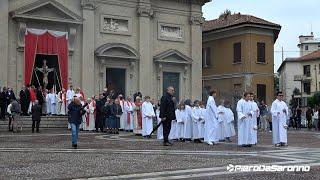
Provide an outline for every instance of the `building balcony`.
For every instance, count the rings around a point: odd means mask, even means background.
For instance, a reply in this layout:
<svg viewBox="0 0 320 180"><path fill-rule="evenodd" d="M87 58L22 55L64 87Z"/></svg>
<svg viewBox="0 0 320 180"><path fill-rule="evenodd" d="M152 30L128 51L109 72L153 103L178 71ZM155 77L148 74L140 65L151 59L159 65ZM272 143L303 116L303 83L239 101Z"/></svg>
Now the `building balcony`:
<svg viewBox="0 0 320 180"><path fill-rule="evenodd" d="M307 81L311 81L312 79L310 75L294 75L294 81L301 81L306 82Z"/></svg>

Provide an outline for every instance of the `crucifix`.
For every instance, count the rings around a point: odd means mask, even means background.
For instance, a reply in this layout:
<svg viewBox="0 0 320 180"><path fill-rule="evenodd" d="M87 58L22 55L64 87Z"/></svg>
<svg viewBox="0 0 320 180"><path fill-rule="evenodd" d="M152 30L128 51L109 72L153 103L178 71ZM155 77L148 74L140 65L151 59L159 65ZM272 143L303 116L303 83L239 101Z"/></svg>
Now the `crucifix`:
<svg viewBox="0 0 320 180"><path fill-rule="evenodd" d="M49 73L54 71L54 68L48 68L47 63L46 65L46 61L44 58L42 68L40 68L36 67L36 70L41 72L43 75L43 84L44 88L46 88L48 84L48 75Z"/></svg>

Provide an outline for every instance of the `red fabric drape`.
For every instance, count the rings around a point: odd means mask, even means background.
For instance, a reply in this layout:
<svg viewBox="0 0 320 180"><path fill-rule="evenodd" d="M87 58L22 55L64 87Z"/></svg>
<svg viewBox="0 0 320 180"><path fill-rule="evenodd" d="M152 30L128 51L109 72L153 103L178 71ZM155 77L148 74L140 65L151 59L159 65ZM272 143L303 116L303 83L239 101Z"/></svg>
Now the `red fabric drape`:
<svg viewBox="0 0 320 180"><path fill-rule="evenodd" d="M37 42L38 36L30 33L29 33L25 35L25 69L24 73L25 79L25 85L26 85L30 84L31 80L31 78L33 70L34 63L36 52L37 46Z"/></svg>
<svg viewBox="0 0 320 180"><path fill-rule="evenodd" d="M68 41L66 35L58 37L56 37L47 32L41 35L32 34L31 32L27 32L25 36L25 83L26 85L31 83L31 79L35 60L37 52L38 54L57 55L58 57L58 61L60 70L60 74L62 86L63 88L67 89L68 83Z"/></svg>

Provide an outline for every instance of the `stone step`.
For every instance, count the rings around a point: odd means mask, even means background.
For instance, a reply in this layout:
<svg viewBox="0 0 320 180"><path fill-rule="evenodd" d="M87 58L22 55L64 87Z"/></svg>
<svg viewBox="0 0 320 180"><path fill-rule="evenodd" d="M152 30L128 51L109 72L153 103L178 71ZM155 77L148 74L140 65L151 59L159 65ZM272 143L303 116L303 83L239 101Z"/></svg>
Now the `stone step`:
<svg viewBox="0 0 320 180"><path fill-rule="evenodd" d="M68 118L65 116L44 116L42 117L41 118L40 127L43 128L53 128L51 129L58 128L67 128L68 124ZM31 116L21 116L19 121L22 125L24 129L31 129L32 124L32 120ZM8 129L8 125L9 121L8 119L4 120L0 120L0 130L4 130Z"/></svg>

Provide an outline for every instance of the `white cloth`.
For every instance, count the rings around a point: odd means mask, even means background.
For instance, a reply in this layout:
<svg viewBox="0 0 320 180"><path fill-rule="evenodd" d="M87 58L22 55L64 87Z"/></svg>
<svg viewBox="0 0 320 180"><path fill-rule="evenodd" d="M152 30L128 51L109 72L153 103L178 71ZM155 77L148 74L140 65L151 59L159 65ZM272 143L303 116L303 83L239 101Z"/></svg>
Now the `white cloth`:
<svg viewBox="0 0 320 180"><path fill-rule="evenodd" d="M203 137L201 137L202 125L202 121L204 118L202 109L199 107L194 107L192 112L193 128L193 139L199 139Z"/></svg>
<svg viewBox="0 0 320 180"><path fill-rule="evenodd" d="M171 124L171 128L168 138L169 139L171 140L178 139L177 132L178 132L177 129L177 120L172 120Z"/></svg>
<svg viewBox="0 0 320 180"><path fill-rule="evenodd" d="M204 138L205 128L205 117L206 113L207 113L205 108L201 108L201 111L203 118L200 122L201 122L200 128L199 132L200 130L200 138Z"/></svg>
<svg viewBox="0 0 320 180"><path fill-rule="evenodd" d="M85 115L85 123L87 123L87 117L89 121L89 124L84 126L83 129L86 130L91 131L95 130L95 104L94 106L95 102L93 100L89 105L85 107L86 114Z"/></svg>
<svg viewBox="0 0 320 180"><path fill-rule="evenodd" d="M273 140L273 144L277 144L281 142L283 143L287 143L287 129L284 127L287 126L287 121L289 113L288 108L285 102L283 101L279 101L277 98L272 104L271 108L272 120L272 128Z"/></svg>
<svg viewBox="0 0 320 180"><path fill-rule="evenodd" d="M257 144L257 130L258 132L257 128L258 130L257 121L258 116L259 118L260 113L259 108L256 102L252 101L250 101L252 105L253 112L251 129L252 133L252 140L251 144Z"/></svg>
<svg viewBox="0 0 320 180"><path fill-rule="evenodd" d="M162 123L157 130L157 139L162 140L163 138L163 128ZM156 110L157 122L158 124L161 123L161 118L159 117L160 115L160 110L158 109Z"/></svg>
<svg viewBox="0 0 320 180"><path fill-rule="evenodd" d="M50 34L55 37L67 36L66 37L67 40L68 38L68 32L56 31L44 29L27 28L26 28L26 30L25 34L28 35L26 34L31 33L37 35L42 35L48 32Z"/></svg>
<svg viewBox="0 0 320 180"><path fill-rule="evenodd" d="M46 108L47 114L51 114L51 104L49 98L49 94L47 94L46 97L46 106L47 110Z"/></svg>
<svg viewBox="0 0 320 180"><path fill-rule="evenodd" d="M61 90L58 94L58 106L57 110L58 108L57 113L60 115L66 115L66 94L64 94Z"/></svg>
<svg viewBox="0 0 320 180"><path fill-rule="evenodd" d="M175 113L176 117L176 122L177 120L176 127L176 139L183 139L185 134L184 133L185 128L184 123L185 122L187 118L187 114L186 110L182 110L176 109Z"/></svg>
<svg viewBox="0 0 320 180"><path fill-rule="evenodd" d="M225 135L225 122L227 121L226 112L226 108L224 106L220 105L218 107L218 129L215 131L217 131L218 139L220 140L224 140L226 136Z"/></svg>
<svg viewBox="0 0 320 180"><path fill-rule="evenodd" d="M12 114L11 110L12 104L10 103L7 108L7 112L10 116Z"/></svg>
<svg viewBox="0 0 320 180"><path fill-rule="evenodd" d="M219 140L217 135L218 121L217 119L218 117L217 107L214 98L211 96L209 96L207 103L206 109L205 120L205 126L204 141L208 143L211 142L216 142Z"/></svg>
<svg viewBox="0 0 320 180"><path fill-rule="evenodd" d="M125 129L125 123L127 116L127 114L125 113L122 113L120 117L120 129ZM124 100L120 100L120 104L122 111L122 112L126 112L124 110L125 101Z"/></svg>
<svg viewBox="0 0 320 180"><path fill-rule="evenodd" d="M155 117L155 113L153 107L153 105L149 102L144 102L142 105L142 136L145 136L150 135L153 129L153 117Z"/></svg>
<svg viewBox="0 0 320 180"><path fill-rule="evenodd" d="M54 93L49 93L48 96L47 101L48 99L49 107L50 105L49 113L55 115L57 114L57 106L58 98L56 94Z"/></svg>
<svg viewBox="0 0 320 180"><path fill-rule="evenodd" d="M126 118L124 122L124 129L127 130L133 130L134 113L134 111L135 106L134 102L131 102L127 101L125 102L124 103L124 113L126 113ZM128 115L130 119L129 124L128 122Z"/></svg>
<svg viewBox="0 0 320 180"><path fill-rule="evenodd" d="M236 132L235 134L234 121L234 114L230 108L225 108L226 110L225 109L226 115L225 113L226 117L226 121L224 121L225 125L224 123L225 131L225 137L227 138L231 138L229 137L235 136Z"/></svg>
<svg viewBox="0 0 320 180"><path fill-rule="evenodd" d="M67 105L68 106L71 102L75 94L74 90L72 90L68 89L66 93Z"/></svg>
<svg viewBox="0 0 320 180"><path fill-rule="evenodd" d="M252 132L250 128L252 127L252 118L253 117L249 116L253 114L252 110L252 106L250 101L247 101L243 99L240 99L237 104L238 123L238 145L249 145L252 141Z"/></svg>
<svg viewBox="0 0 320 180"><path fill-rule="evenodd" d="M192 125L193 127L192 118L192 109L189 105L185 105L185 110L187 115L186 119L184 123L184 138L187 139L191 139L192 137Z"/></svg>

